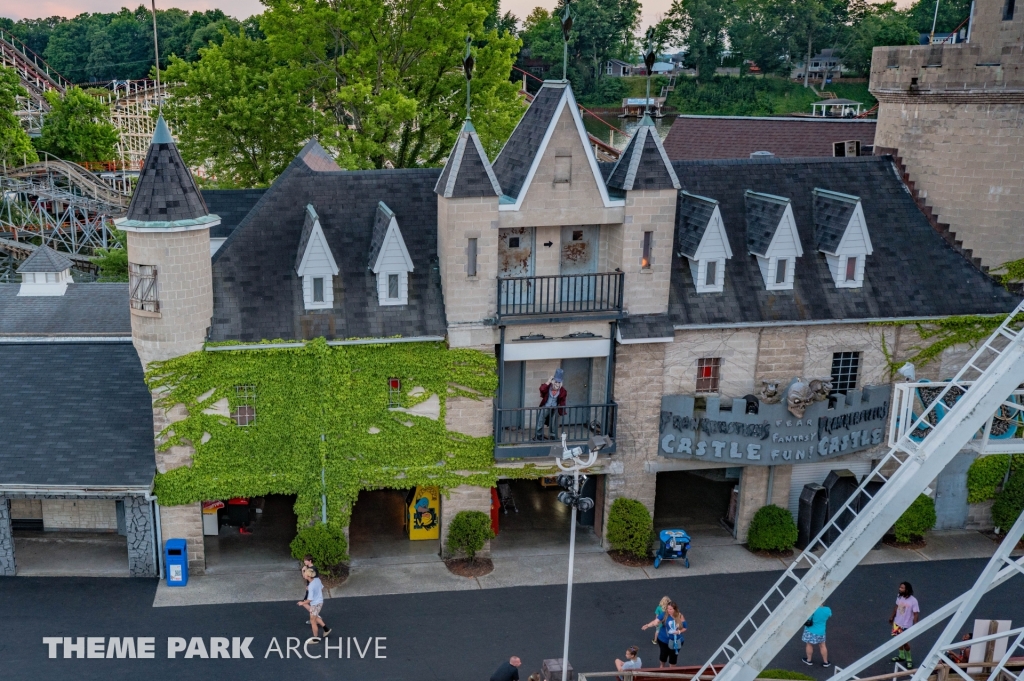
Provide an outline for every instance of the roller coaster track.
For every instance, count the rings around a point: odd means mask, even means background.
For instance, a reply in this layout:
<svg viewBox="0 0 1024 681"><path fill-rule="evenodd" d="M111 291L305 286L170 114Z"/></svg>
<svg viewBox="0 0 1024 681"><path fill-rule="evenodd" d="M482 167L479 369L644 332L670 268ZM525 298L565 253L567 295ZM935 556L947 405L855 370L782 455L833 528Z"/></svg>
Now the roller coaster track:
<svg viewBox="0 0 1024 681"><path fill-rule="evenodd" d="M41 130L43 116L49 109L49 104L45 98L45 92L54 91L62 94L73 85L18 39L6 31L0 28L0 65L13 69L18 73L22 85L28 92L28 97L18 97L18 107L15 113L21 119L23 126L30 135L38 135Z"/></svg>

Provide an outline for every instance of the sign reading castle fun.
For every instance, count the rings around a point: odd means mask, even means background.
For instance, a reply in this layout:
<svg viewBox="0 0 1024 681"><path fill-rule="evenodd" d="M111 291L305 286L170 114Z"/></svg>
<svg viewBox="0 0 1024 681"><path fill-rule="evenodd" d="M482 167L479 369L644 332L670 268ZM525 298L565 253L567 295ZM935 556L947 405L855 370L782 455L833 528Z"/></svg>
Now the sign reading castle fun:
<svg viewBox="0 0 1024 681"><path fill-rule="evenodd" d="M821 460L853 453L882 443L889 409L890 386L873 386L830 396L831 384L826 380L803 381L795 378L784 391L767 382L759 395L726 401L711 397L706 398L706 410L695 412L695 396L669 395L662 398L659 439L659 455L688 460L719 461L727 465L762 465L791 464Z"/></svg>

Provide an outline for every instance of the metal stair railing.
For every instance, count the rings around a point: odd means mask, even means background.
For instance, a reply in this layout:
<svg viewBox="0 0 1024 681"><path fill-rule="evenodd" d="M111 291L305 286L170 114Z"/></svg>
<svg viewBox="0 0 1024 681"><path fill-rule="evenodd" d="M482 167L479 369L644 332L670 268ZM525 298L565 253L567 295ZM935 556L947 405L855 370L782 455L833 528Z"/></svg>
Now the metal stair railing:
<svg viewBox="0 0 1024 681"><path fill-rule="evenodd" d="M1014 326L1024 309L1022 302L1002 323L882 459L851 496L696 674L697 679L723 659L727 662L715 676L717 681L752 681L779 652L820 604L826 599L961 448L966 444L1024 380L1024 338ZM924 423L947 393L955 388L965 392L946 415L933 426L919 444L908 437ZM869 483L882 480L882 487L868 492ZM974 377L973 385L964 385Z"/></svg>

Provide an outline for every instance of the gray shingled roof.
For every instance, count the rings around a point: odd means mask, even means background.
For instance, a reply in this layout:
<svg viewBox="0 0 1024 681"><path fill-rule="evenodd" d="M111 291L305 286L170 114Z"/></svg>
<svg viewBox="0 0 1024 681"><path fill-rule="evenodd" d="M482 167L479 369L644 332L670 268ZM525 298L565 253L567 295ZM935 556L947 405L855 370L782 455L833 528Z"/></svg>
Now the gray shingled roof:
<svg viewBox="0 0 1024 681"><path fill-rule="evenodd" d="M341 170L333 158L315 139L310 139L296 157L312 170L319 172L328 172Z"/></svg>
<svg viewBox="0 0 1024 681"><path fill-rule="evenodd" d="M0 392L9 408L0 409L0 431L4 445L0 449L0 485L104 486L149 487L155 472L152 405L139 358L131 342L67 343L0 343Z"/></svg>
<svg viewBox="0 0 1024 681"><path fill-rule="evenodd" d="M227 238L234 229L249 213L266 191L265 187L256 189L200 189L201 193L209 211L219 217L222 222L210 229L210 238Z"/></svg>
<svg viewBox="0 0 1024 681"><path fill-rule="evenodd" d="M41 245L35 249L16 271L18 273L58 273L69 269L74 265L67 257L45 245Z"/></svg>
<svg viewBox="0 0 1024 681"><path fill-rule="evenodd" d="M150 146L127 213L127 220L143 222L169 222L181 220L193 220L207 216L209 212L189 170L181 158L173 141L160 142L163 138L155 134L154 141Z"/></svg>
<svg viewBox="0 0 1024 681"><path fill-rule="evenodd" d="M674 334L673 324L669 314L661 315L644 315L626 318L620 321L618 325L619 334L624 340L637 339L672 338Z"/></svg>
<svg viewBox="0 0 1024 681"><path fill-rule="evenodd" d="M726 262L724 292L697 294L688 265L678 255L674 257L669 312L674 325L688 325L900 318L1009 313L1019 300L970 263L933 230L893 168L891 156L812 159L779 159L673 162L684 190L717 200L734 256ZM864 287L853 289L835 287L825 256L813 244L813 189L822 188L860 197L874 253L866 259ZM749 189L789 197L805 255L796 259L794 290L767 292L755 257L746 254L745 191Z"/></svg>
<svg viewBox="0 0 1024 681"><path fill-rule="evenodd" d="M493 171L480 141L471 123L467 121L457 140L452 152L449 156L435 189L436 193L447 198L480 197L493 197L502 195L502 190Z"/></svg>
<svg viewBox="0 0 1024 681"><path fill-rule="evenodd" d="M788 198L747 190L745 193L747 248L735 252L744 252L764 256L772 241L789 202Z"/></svg>
<svg viewBox="0 0 1024 681"><path fill-rule="evenodd" d="M131 333L128 283L74 283L69 285L63 296L18 296L21 284L0 284L0 336L108 336L129 337Z"/></svg>
<svg viewBox="0 0 1024 681"><path fill-rule="evenodd" d="M814 192L813 211L814 236L817 249L831 254L835 253L844 235L859 200L858 197L815 188Z"/></svg>
<svg viewBox="0 0 1024 681"><path fill-rule="evenodd" d="M437 258L437 198L433 191L441 170L435 169L315 172L301 157L294 160L213 257L214 312L211 333L214 340L302 339L323 336L330 338L445 335L446 327ZM379 306L375 275L366 268L379 201L384 200L395 213L415 269L409 275L409 304L400 306ZM304 311L300 279L294 270L295 256L304 223L302 205L315 204L323 231L340 270L335 282L333 310Z"/></svg>
<svg viewBox="0 0 1024 681"><path fill-rule="evenodd" d="M378 204L374 220L371 238L371 244L367 266L371 271L375 265L386 236L389 225L394 214L382 200Z"/></svg>
<svg viewBox="0 0 1024 681"><path fill-rule="evenodd" d="M684 191L680 193L677 203L676 216L676 252L682 256L693 257L700 244L717 204L715 200L694 195Z"/></svg>
<svg viewBox="0 0 1024 681"><path fill-rule="evenodd" d="M311 204L307 204L304 211L303 226L300 234L298 246L296 250L296 254L294 268L298 271L314 227L318 218L315 208Z"/></svg>
<svg viewBox="0 0 1024 681"><path fill-rule="evenodd" d="M568 85L560 82L545 82L535 95L534 99L510 137L493 163L493 171L504 194L513 198L517 198L524 184L530 168L555 114Z"/></svg>
<svg viewBox="0 0 1024 681"><path fill-rule="evenodd" d="M653 123L645 114L644 121L637 129L618 160L607 183L608 188L626 191L639 190L678 189L679 184Z"/></svg>

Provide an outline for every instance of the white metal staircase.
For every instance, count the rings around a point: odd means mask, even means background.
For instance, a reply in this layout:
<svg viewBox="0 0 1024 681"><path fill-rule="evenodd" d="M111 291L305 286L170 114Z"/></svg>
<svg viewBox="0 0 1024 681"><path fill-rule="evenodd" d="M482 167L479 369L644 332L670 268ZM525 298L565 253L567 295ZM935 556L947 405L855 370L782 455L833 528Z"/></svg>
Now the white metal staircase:
<svg viewBox="0 0 1024 681"><path fill-rule="evenodd" d="M841 583L900 516L964 446L991 421L993 414L1002 407L1020 410L1021 406L1007 399L1024 381L1024 339L1016 317L1024 311L1024 302L1016 308L908 428L841 509L820 532L694 677L714 673L715 666L726 662L715 677L717 681L753 681L792 638L807 619ZM932 414L950 391L961 395L941 419ZM881 487L869 494L869 482L882 481ZM831 529L833 541L826 541ZM911 436L918 432L917 442Z"/></svg>

